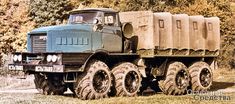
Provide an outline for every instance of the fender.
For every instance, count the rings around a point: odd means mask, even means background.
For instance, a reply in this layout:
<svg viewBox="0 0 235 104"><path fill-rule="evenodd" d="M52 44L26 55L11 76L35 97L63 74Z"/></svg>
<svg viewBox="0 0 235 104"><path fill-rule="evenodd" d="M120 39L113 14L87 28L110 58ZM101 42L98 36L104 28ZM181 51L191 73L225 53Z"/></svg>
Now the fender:
<svg viewBox="0 0 235 104"><path fill-rule="evenodd" d="M86 68L93 59L97 59L102 61L106 61L105 60L108 56L109 55L108 51L104 50L96 50L98 51L94 51L96 52L94 53L88 57L84 64L83 65L80 69L80 70L84 72Z"/></svg>

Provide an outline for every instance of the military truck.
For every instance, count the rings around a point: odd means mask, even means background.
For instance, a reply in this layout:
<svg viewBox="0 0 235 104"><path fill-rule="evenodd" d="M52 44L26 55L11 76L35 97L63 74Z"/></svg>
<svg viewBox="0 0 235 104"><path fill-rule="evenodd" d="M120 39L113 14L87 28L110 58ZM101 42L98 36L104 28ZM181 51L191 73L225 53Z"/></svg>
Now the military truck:
<svg viewBox="0 0 235 104"><path fill-rule="evenodd" d="M13 63L8 66L9 70L22 71L26 74L34 74L35 78L34 80L36 88L43 94L48 95L53 95L62 94L69 88L78 98L85 99L95 99L104 98L112 96L135 96L143 91L149 86L153 89L159 87L166 95L181 95L186 94L187 90L196 91L205 91L209 89L212 84L213 71L216 67L217 62L216 59L219 53L220 45L220 21L218 17L189 16L186 14L173 14L166 12L139 11L123 12L118 12L114 10L106 8L85 8L71 11L67 24L63 25L37 28L27 34L27 52L14 52L12 57Z"/></svg>

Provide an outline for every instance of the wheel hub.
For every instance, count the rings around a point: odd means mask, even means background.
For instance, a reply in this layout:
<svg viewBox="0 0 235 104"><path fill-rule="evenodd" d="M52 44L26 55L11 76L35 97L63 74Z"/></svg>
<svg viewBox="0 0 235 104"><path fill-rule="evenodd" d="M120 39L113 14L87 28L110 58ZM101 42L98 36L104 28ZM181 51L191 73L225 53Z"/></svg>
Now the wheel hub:
<svg viewBox="0 0 235 104"><path fill-rule="evenodd" d="M176 85L177 85L179 89L183 89L183 88L187 87L187 82L188 78L187 74L185 70L182 70L178 72L176 76Z"/></svg>
<svg viewBox="0 0 235 104"><path fill-rule="evenodd" d="M205 87L209 86L212 80L211 79L211 74L209 70L210 69L205 68L203 69L202 70L200 74L200 82L203 87Z"/></svg>
<svg viewBox="0 0 235 104"><path fill-rule="evenodd" d="M108 89L108 85L107 85L109 80L108 75L105 71L101 70L100 70L96 72L93 79L93 84L95 91L99 93L103 93Z"/></svg>
<svg viewBox="0 0 235 104"><path fill-rule="evenodd" d="M138 74L136 72L132 71L131 71L127 73L125 80L125 87L127 91L131 93L135 92L138 88L138 80L139 82Z"/></svg>

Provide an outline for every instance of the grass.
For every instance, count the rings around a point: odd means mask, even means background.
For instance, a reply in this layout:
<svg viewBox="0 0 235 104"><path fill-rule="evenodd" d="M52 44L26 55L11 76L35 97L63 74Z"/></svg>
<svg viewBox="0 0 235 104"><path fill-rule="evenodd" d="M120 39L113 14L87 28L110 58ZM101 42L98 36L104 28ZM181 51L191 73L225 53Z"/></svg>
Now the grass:
<svg viewBox="0 0 235 104"><path fill-rule="evenodd" d="M75 104L170 104L168 103L177 104L235 104L235 93L233 92L224 92L222 91L222 96L228 96L232 99L230 100L200 100L193 95L173 96L169 95L165 95L161 93L157 93L157 94L152 93L152 95L148 95L135 97L114 97L97 100L81 100L77 98L73 97L73 95L69 94L68 94L61 96L45 96L40 94L26 93L1 93L0 91L0 104L6 103L7 104L19 104L17 103L24 104ZM235 90L235 84L234 86L235 78L235 70L230 70L223 69L219 70L214 71L214 81L213 86L211 90L214 91L223 90L227 90L231 89Z"/></svg>
<svg viewBox="0 0 235 104"><path fill-rule="evenodd" d="M229 101L223 100L199 100L195 99L193 95L175 96L166 95L162 94L157 94L149 96L129 97L118 97L108 98L97 100L82 100L68 96L45 96L38 94L33 94L35 95L29 94L0 94L0 103L16 103L29 104L33 103L34 104L41 103L56 104L60 103L67 104L170 104L168 103L175 104L220 104L228 104L235 103L234 100L235 97L234 94L229 94L229 93L224 95L229 96L233 99Z"/></svg>

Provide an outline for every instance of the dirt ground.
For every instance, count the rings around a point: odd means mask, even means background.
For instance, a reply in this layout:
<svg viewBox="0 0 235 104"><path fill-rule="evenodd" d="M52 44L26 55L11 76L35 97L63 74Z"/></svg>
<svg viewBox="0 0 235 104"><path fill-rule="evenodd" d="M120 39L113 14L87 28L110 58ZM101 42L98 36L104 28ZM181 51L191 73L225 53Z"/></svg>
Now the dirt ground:
<svg viewBox="0 0 235 104"><path fill-rule="evenodd" d="M108 98L97 100L86 100L86 101L78 99L79 98L74 97L70 91L64 92L66 93L62 96L47 96L39 94L37 90L35 88L33 81L34 77L31 75L26 77L28 78L24 79L17 79L17 77L8 75L9 76L0 76L0 104L159 104L166 104L170 103L179 104L191 104L189 103L196 104L194 103L201 104L235 104L235 71L221 70L216 70L214 73L213 81L214 80L212 88L211 88L209 93L203 94L191 94L180 96L173 96L165 95L160 92L154 93L153 91L149 90L144 95L136 97L116 97ZM218 97L215 99L206 99L209 97Z"/></svg>

